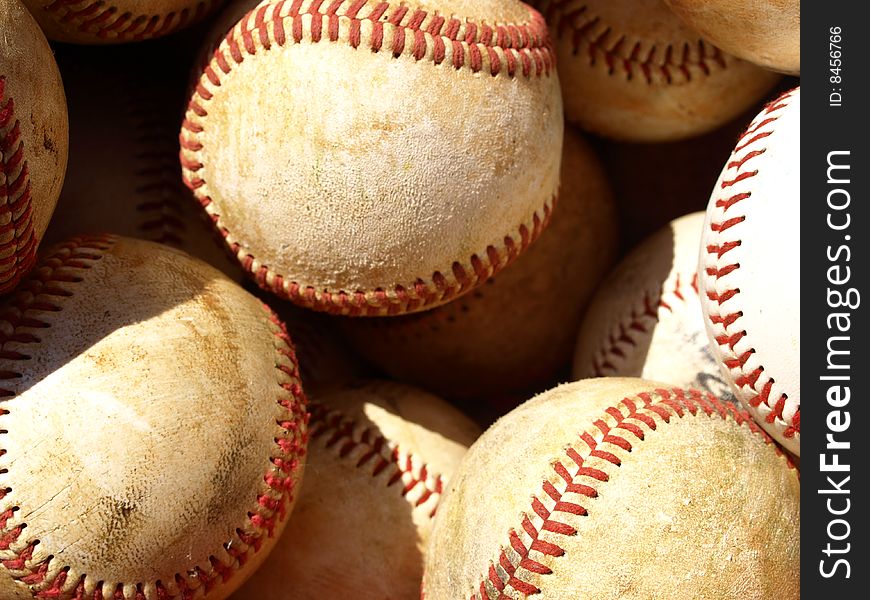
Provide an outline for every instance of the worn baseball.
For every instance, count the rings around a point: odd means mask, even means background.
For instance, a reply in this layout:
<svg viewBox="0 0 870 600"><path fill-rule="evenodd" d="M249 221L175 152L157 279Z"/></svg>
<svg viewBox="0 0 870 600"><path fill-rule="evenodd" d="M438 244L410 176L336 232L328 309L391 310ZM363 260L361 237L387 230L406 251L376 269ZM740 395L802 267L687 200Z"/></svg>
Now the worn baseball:
<svg viewBox="0 0 870 600"><path fill-rule="evenodd" d="M450 398L478 398L525 392L548 382L558 370L568 364L583 311L594 290L616 258L617 236L616 216L610 187L595 153L577 132L567 129L563 153L560 200L553 213L551 223L537 244L501 273L467 295L432 310L406 316L371 319L345 319L341 327L359 354L396 379L412 382Z"/></svg>
<svg viewBox="0 0 870 600"><path fill-rule="evenodd" d="M364 383L325 395L312 405L311 438L305 479L296 508L274 552L254 576L233 596L233 600L318 600L324 598L352 598L356 600L395 600L419 597L425 548L442 492L467 449L481 433L470 420L438 397L405 385L378 381Z"/></svg>
<svg viewBox="0 0 870 600"><path fill-rule="evenodd" d="M603 378L566 384L538 396L501 418L470 448L456 472L439 507L427 552L423 588L425 600L455 599L590 598L605 600L652 598L687 600L732 598L797 600L800 596L800 487L797 471L746 412L699 391L685 391L638 379Z"/></svg>
<svg viewBox="0 0 870 600"><path fill-rule="evenodd" d="M800 87L775 99L758 115L738 141L713 190L707 210L701 244L698 271L705 325L713 352L734 394L768 433L795 455L800 456L800 260L795 250L800 244Z"/></svg>
<svg viewBox="0 0 870 600"><path fill-rule="evenodd" d="M763 2L748 0L664 0L668 7L688 25L699 32L702 37L735 56L766 68L795 75L800 75L800 0L771 0Z"/></svg>
<svg viewBox="0 0 870 600"><path fill-rule="evenodd" d="M529 246L545 226L557 193L563 129L561 97L547 30L539 14L518 0L419 0L408 2L346 0L338 2L262 2L224 34L198 77L181 131L183 177L221 230L229 247L261 286L308 308L348 315L384 315L419 310L447 302L489 278ZM244 0L227 8L232 14L256 3Z"/></svg>
<svg viewBox="0 0 870 600"><path fill-rule="evenodd" d="M295 499L307 438L307 413L289 337L261 303L215 269L179 251L155 243L109 236L76 238L52 248L0 310L0 397L0 596L4 599L152 600L225 599L264 559L282 530Z"/></svg>
<svg viewBox="0 0 870 600"><path fill-rule="evenodd" d="M68 130L67 109L61 78L51 50L37 24L18 0L0 0L0 31L4 32L0 46L0 295L12 291L22 276L36 263L36 251L52 215L63 182L68 156Z"/></svg>
<svg viewBox="0 0 870 600"><path fill-rule="evenodd" d="M608 277L598 290L583 318L574 355L573 374L575 379L610 376L635 377L667 382L682 387L697 388L733 402L729 385L723 379L708 342L697 284L698 251L705 215L703 211L690 214L675 220L634 249Z"/></svg>
<svg viewBox="0 0 870 600"><path fill-rule="evenodd" d="M650 142L673 140L697 135L717 128L762 98L778 79L777 75L728 55L705 40L671 13L661 0L537 0L536 4L545 16L550 26L556 49L567 118L595 133L623 140Z"/></svg>
<svg viewBox="0 0 870 600"><path fill-rule="evenodd" d="M57 57L66 86L70 120L70 155L69 166L54 216L45 234L45 244L55 243L77 234L113 233L172 245L219 268L232 278L242 280L242 271L226 250L213 227L208 223L179 177L177 129L185 95L184 76L176 78L166 64L154 69L146 63L153 51L130 47L116 48L110 54L99 48L69 46ZM142 62L142 67L132 72L122 67L131 61Z"/></svg>
<svg viewBox="0 0 870 600"><path fill-rule="evenodd" d="M181 29L202 18L225 1L222 0L22 0L39 23L48 38L54 41L84 44L105 44L138 41L160 37Z"/></svg>

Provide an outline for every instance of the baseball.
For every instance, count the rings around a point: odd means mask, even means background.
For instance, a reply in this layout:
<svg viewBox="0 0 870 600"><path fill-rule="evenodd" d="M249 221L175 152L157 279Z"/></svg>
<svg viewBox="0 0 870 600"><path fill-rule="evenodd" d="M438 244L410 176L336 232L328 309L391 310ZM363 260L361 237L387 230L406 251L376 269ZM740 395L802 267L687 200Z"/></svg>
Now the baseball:
<svg viewBox="0 0 870 600"><path fill-rule="evenodd" d="M57 243L74 235L108 232L172 245L220 269L231 278L241 281L244 276L236 261L228 254L213 227L205 219L179 176L177 127L184 100L184 78L174 79L171 69L150 66L147 61L153 50L141 51L137 48L113 48L109 56L101 48L67 47L57 57L67 91L70 126L70 152L69 167L53 218L45 234L45 244ZM133 71L123 67L133 61L145 64Z"/></svg>
<svg viewBox="0 0 870 600"><path fill-rule="evenodd" d="M705 325L714 354L734 394L768 433L795 455L800 455L800 262L795 250L800 245L800 92L798 88L781 95L758 115L738 141L714 188L707 210L702 237L698 270Z"/></svg>
<svg viewBox="0 0 870 600"><path fill-rule="evenodd" d="M305 479L297 505L280 541L261 569L233 596L233 600L318 600L324 598L352 598L356 600L410 599L419 595L425 547L444 487L469 446L481 434L476 425L441 399L409 386L375 380L328 394L312 405L311 436Z"/></svg>
<svg viewBox="0 0 870 600"><path fill-rule="evenodd" d="M624 140L649 142L673 140L701 134L722 125L762 98L778 80L779 76L728 55L705 40L671 13L661 0L536 0L536 4L547 19L555 42L567 118L595 133Z"/></svg>
<svg viewBox="0 0 870 600"><path fill-rule="evenodd" d="M701 389L723 399L733 400L729 386L723 379L707 339L697 282L698 249L703 228L705 212L696 212L675 220L633 250L608 277L600 287L585 314L578 338L574 358L573 375L575 379L609 376L639 377L672 383L682 387Z"/></svg>
<svg viewBox="0 0 870 600"><path fill-rule="evenodd" d="M18 0L0 0L0 31L4 32L0 50L0 295L13 290L21 278L36 263L36 251L51 217L63 182L68 156L68 127L66 103L62 83L51 49L35 21Z"/></svg>
<svg viewBox="0 0 870 600"><path fill-rule="evenodd" d="M346 0L342 2L264 2L238 21L227 34L219 27L214 38L221 40L197 80L181 131L183 178L221 230L229 247L260 286L304 306L334 313L356 315L398 314L443 304L483 282L523 251L543 231L557 193L563 129L561 97L547 30L540 15L518 0L420 0L410 3ZM245 0L228 11L255 4Z"/></svg>
<svg viewBox="0 0 870 600"><path fill-rule="evenodd" d="M766 68L795 75L800 75L800 0L782 0L763 2L748 0L664 0L670 9L705 39L733 55Z"/></svg>
<svg viewBox="0 0 870 600"><path fill-rule="evenodd" d="M596 155L580 135L567 128L563 151L560 199L548 228L533 247L505 270L469 294L432 310L405 316L370 319L345 319L340 325L359 354L396 379L415 383L450 398L477 398L519 393L525 400L530 389L541 389L569 360L582 313L595 288L615 260L617 249L616 215L610 188Z"/></svg>
<svg viewBox="0 0 870 600"><path fill-rule="evenodd" d="M295 499L307 437L307 411L289 338L262 304L217 270L174 249L149 242L106 236L76 238L54 247L0 309L3 352L0 362L0 448L0 598L11 600L39 598L140 600L225 599L263 561L283 528Z"/></svg>
<svg viewBox="0 0 870 600"><path fill-rule="evenodd" d="M84 44L104 44L145 40L166 35L201 19L225 0L112 0L22 0L39 23L48 38L54 41Z"/></svg>
<svg viewBox="0 0 870 600"><path fill-rule="evenodd" d="M797 473L787 458L745 412L701 392L667 388L641 379L602 378L562 385L531 400L500 419L467 452L448 487L436 517L427 552L423 588L426 600L520 598L665 598L673 600L736 598L797 600L800 596L800 486Z"/></svg>

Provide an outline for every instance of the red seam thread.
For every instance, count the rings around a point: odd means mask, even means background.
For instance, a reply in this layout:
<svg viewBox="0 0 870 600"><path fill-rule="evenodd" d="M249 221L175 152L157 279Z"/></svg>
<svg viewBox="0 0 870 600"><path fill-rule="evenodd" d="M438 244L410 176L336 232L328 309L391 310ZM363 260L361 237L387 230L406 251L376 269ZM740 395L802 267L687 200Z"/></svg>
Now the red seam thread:
<svg viewBox="0 0 870 600"><path fill-rule="evenodd" d="M555 57L543 17L530 8L530 23L491 25L466 22L464 39L459 39L463 23L455 18L443 24L435 14L428 27L422 27L429 13L419 10L412 12L405 6L392 7L387 1L373 4L372 11L363 18L358 15L364 4L359 0L314 1L303 11L299 0L280 0L254 9L244 16L215 49L194 89L180 136L183 180L206 210L232 253L260 287L302 306L334 314L357 316L392 315L415 310L452 298L493 276L536 240L548 223L557 196L533 215L532 231L524 223L518 227L519 245L510 234L504 237L504 258L492 244L485 249L485 259L473 254L466 267L457 261L450 267L456 283L451 282L440 272L432 273L430 284L420 278L408 285L396 284L392 290L317 290L312 286L289 280L262 263L239 242L227 240L232 234L223 223L211 197L201 191L207 182L198 174L204 166L198 158L188 159L183 152L199 153L203 147L199 139L204 127L191 121L192 116L207 117L206 106L213 95L204 85L205 79L215 86L248 56L257 55L257 39L265 50L306 39L312 43L338 40L341 20L349 23L349 43L355 47L361 44L362 23L370 23L372 31L367 42L373 53L383 50L385 24L395 28L391 50L394 56L409 55L419 62L432 50L432 61L437 64L446 57L446 44L452 47L454 69L469 68L475 72L483 71L487 61L492 76L504 73L513 78L521 70L524 77L549 75L555 67ZM442 28L443 32L438 37L430 33ZM310 17L310 25L305 25L303 17Z"/></svg>
<svg viewBox="0 0 870 600"><path fill-rule="evenodd" d="M106 41L137 41L166 35L202 18L216 7L221 0L201 0L193 7L167 13L162 15L134 14L130 12L123 12L117 7L103 0L56 0L42 9L51 14L54 20L63 25L68 25L78 32L89 34Z"/></svg>
<svg viewBox="0 0 870 600"><path fill-rule="evenodd" d="M174 593L165 587L165 582L156 582L157 597L163 600L189 600L199 587L209 590L232 577L262 545L264 537L273 537L277 522L286 519L286 511L295 491L295 479L308 443L308 423L307 400L301 388L295 353L284 325L264 304L276 341L276 370L279 374L280 388L276 401L286 412L288 420L276 422L283 432L275 440L275 450L263 479L266 488L258 494L255 508L248 513L249 526L235 530L239 539L224 544L224 549L235 562L224 566L215 556L208 556L208 568L198 566L186 574L175 574L173 583L180 592ZM0 321L8 326L0 329L0 401L18 395L13 383L24 375L7 363L11 361L28 361L31 357L7 348L7 342L39 344L39 337L21 329L51 327L50 320L32 315L36 312L56 313L63 310L61 299L74 295L70 285L83 281L82 272L92 268L117 241L116 235L79 236L55 247L20 285L15 295L7 300ZM31 541L18 551L12 550L12 546L20 542L27 523L10 524L20 507L14 506L0 513L0 550L7 551L7 558L2 561L11 578L29 587L35 598L45 599L58 598L66 593L76 600L103 600L102 586L89 593L85 589L87 574L82 574L76 582L67 582L70 566L64 566L51 577L53 555L33 564L32 555L39 541ZM143 598L143 582L138 582L135 596L124 595L122 582L118 584L112 595L113 600L130 600ZM0 501L8 494L8 487L0 490ZM0 407L0 420L9 412ZM196 582L193 588L188 583L188 577ZM0 456L7 450L0 448Z"/></svg>
<svg viewBox="0 0 870 600"><path fill-rule="evenodd" d="M411 455L402 457L399 446L390 447L390 443L375 427L369 427L359 431L357 422L322 404L312 403L310 408L311 417L310 440L325 438L325 448L338 448L339 458L344 458L360 446L366 450L355 466L359 468L370 467L372 477L388 474L386 486L390 487L396 484L403 484L400 494L404 497L419 486L423 487L423 492L413 505L415 509L434 497L437 501L428 516L434 517L446 482L441 474L430 471L426 463L420 463L419 475L415 474ZM406 482L402 480L405 475L411 478ZM429 479L433 479L433 485L429 484Z"/></svg>
<svg viewBox="0 0 870 600"><path fill-rule="evenodd" d="M0 294L4 294L13 290L24 274L32 268L36 261L37 241L33 226L32 215L33 210L28 163L19 120L15 116L15 100L7 95L7 76L0 76Z"/></svg>
<svg viewBox="0 0 870 600"><path fill-rule="evenodd" d="M585 55L591 67L601 60L607 67L609 76L619 72L624 74L629 81L637 78L648 84L659 83L671 84L691 81L696 73L708 77L715 68L727 69L726 55L718 48L699 38L691 43L687 40L680 48L672 45L660 46L654 42L642 39L630 40L609 24L603 23L601 17L592 15L588 5L579 3L575 0L554 0L541 9L547 21L552 24L558 38L571 37L574 55ZM696 56L692 56L694 48Z"/></svg>
<svg viewBox="0 0 870 600"><path fill-rule="evenodd" d="M773 381L765 372L762 364L750 372L744 371L745 364L756 350L751 349L738 356L734 352L734 346L747 334L739 324L742 311L722 311L722 305L740 292L739 288L727 287L720 292L713 289L707 290L708 319L715 325L721 325L726 333L715 338L725 357L722 361L729 370L740 370L740 375L734 378L735 386L750 392L753 396L748 400L750 406L757 407L763 403L771 410L765 420L771 425L778 419L787 424L782 434L786 439L800 434L800 406L789 421L785 421L783 414L786 403L786 394L771 398ZM723 176L720 188L724 192L737 183L758 176L758 170L738 172L755 158L764 154L767 148L757 145L773 133L773 125L778 120L780 111L787 107L794 90L789 90L770 103L741 135L725 169L733 172L727 179ZM746 219L746 214L733 214L752 195L751 191L722 196L713 202L715 208L721 210L722 221L711 220L709 227L716 242L706 245L705 273L717 281L740 268L740 264L721 260L727 253L741 245L742 241L722 234Z"/></svg>
<svg viewBox="0 0 870 600"><path fill-rule="evenodd" d="M657 401L647 392L626 399L604 411L615 423L611 427L603 419L595 422L603 437L599 442L587 433L581 435L577 443L568 445L563 458L553 463L553 470L557 477L558 486L545 479L539 493L532 496L530 509L521 518L521 527L508 531L508 543L500 549L497 560L492 561L470 595L470 600L501 600L509 597L505 590L511 588L525 596L541 593L541 589L520 573L521 569L538 576L552 574L552 569L532 556L533 551L545 556L560 557L566 554L566 549L558 543L541 539L540 534L544 531L567 537L576 534L577 529L560 520L570 515L587 516L588 510L580 504L563 500L566 493L592 498L598 497L595 481L604 482L619 472L606 465L607 472L585 466L586 461L593 456L617 468L622 463L615 451L631 452L634 444L644 441L645 437L673 418L682 418L688 414L695 416L702 413L711 418L732 419L740 426L745 425L774 448L775 452L785 460L789 468L794 468L793 463L747 413L717 399L711 394L695 390L671 389L656 389ZM522 532L529 536L531 542L527 547L522 538ZM540 518L541 526L533 524L534 517ZM551 509L546 508L547 501L555 503ZM606 450L609 445L615 452Z"/></svg>
<svg viewBox="0 0 870 600"><path fill-rule="evenodd" d="M594 376L599 377L611 375L617 372L617 367L614 363L614 358L626 359L626 353L620 346L624 344L634 347L638 346L637 334L647 334L660 320L659 314L662 309L673 313L675 302L685 302L685 294L691 294L698 295L697 274L693 274L690 285L686 286L678 272L671 289L664 289L664 283L657 295L653 296L645 291L642 300L642 305L631 308L630 314L617 325L617 330L610 333L605 341L605 345L595 353L592 366Z"/></svg>

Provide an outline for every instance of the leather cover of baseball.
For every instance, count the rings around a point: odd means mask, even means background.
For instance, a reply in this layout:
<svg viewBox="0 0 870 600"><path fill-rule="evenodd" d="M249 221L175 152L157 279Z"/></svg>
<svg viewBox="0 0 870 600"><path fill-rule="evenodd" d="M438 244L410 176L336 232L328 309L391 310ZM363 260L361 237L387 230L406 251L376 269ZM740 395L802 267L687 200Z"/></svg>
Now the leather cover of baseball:
<svg viewBox="0 0 870 600"><path fill-rule="evenodd" d="M0 0L0 29L3 33L3 42L0 46L0 295L11 291L22 277L36 263L36 252L54 210L63 181L68 159L68 129L67 110L63 86L51 48L37 24L18 0Z"/></svg>
<svg viewBox="0 0 870 600"><path fill-rule="evenodd" d="M401 600L418 597L423 565L423 555L442 492L467 449L481 433L477 426L454 408L436 396L409 386L381 380L356 384L325 395L312 406L311 435L305 481L295 510L280 541L261 569L233 596L233 600L319 600L325 598L364 600Z"/></svg>
<svg viewBox="0 0 870 600"><path fill-rule="evenodd" d="M800 75L800 0L768 0L761 2L750 0L664 0L670 9L688 25L699 32L702 37L735 56L766 68L794 75Z"/></svg>
<svg viewBox="0 0 870 600"><path fill-rule="evenodd" d="M226 0L22 0L39 23L48 38L54 41L83 44L107 44L145 40L163 36L183 28L205 16Z"/></svg>
<svg viewBox="0 0 870 600"><path fill-rule="evenodd" d="M800 256L796 250L800 245L800 87L783 94L762 110L739 139L714 188L708 205L702 238L698 271L705 324L714 354L734 394L769 434L795 455L800 456Z"/></svg>
<svg viewBox="0 0 870 600"><path fill-rule="evenodd" d="M800 484L795 468L748 414L698 391L689 392L638 379L604 378L565 384L534 398L499 420L470 448L456 472L438 510L427 553L423 589L426 600L542 598L713 600L732 598L797 600L800 596Z"/></svg>
<svg viewBox="0 0 870 600"><path fill-rule="evenodd" d="M478 398L525 392L546 383L563 367L568 364L586 303L616 258L618 237L615 210L610 187L595 153L580 134L567 128L563 152L560 199L547 230L529 251L501 273L467 295L435 309L411 315L373 319L344 319L339 323L358 353L398 380L413 382L450 398Z"/></svg>
<svg viewBox="0 0 870 600"><path fill-rule="evenodd" d="M307 438L307 410L289 337L262 304L217 270L176 250L150 242L110 236L76 238L54 247L0 309L0 397L0 596L5 600L31 600L36 598L141 600L224 599L263 561L283 528L295 500Z"/></svg>
<svg viewBox="0 0 870 600"><path fill-rule="evenodd" d="M547 30L540 15L518 0L422 0L409 3L348 0L336 2L262 2L226 32L217 26L214 37L219 42L197 78L181 132L183 177L225 236L227 244L260 285L303 306L339 314L384 315L419 310L443 303L483 282L524 250L543 230L557 193L563 131L562 102ZM244 0L227 8L231 16L255 3Z"/></svg>
<svg viewBox="0 0 870 600"><path fill-rule="evenodd" d="M762 98L779 79L778 75L724 53L681 22L661 0L537 0L536 4L545 16L554 38L567 118L594 133L622 140L647 142L675 140L701 134L716 129Z"/></svg>
<svg viewBox="0 0 870 600"><path fill-rule="evenodd" d="M705 211L690 214L675 220L634 249L608 277L598 289L584 317L577 340L574 358L573 375L575 379L609 376L635 377L668 382L680 387L697 388L723 399L734 400L710 348L705 328L697 282L698 250L703 229Z"/></svg>

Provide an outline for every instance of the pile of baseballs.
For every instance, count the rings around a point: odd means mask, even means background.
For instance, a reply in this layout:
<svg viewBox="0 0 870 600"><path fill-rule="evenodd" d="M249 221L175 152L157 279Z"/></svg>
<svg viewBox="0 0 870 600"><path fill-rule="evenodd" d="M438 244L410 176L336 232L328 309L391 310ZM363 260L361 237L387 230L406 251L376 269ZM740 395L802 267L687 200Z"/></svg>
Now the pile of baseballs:
<svg viewBox="0 0 870 600"><path fill-rule="evenodd" d="M0 0L0 600L405 600L539 598L796 600L800 597L799 1L649 0L345 0Z"/></svg>

